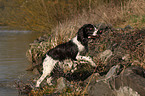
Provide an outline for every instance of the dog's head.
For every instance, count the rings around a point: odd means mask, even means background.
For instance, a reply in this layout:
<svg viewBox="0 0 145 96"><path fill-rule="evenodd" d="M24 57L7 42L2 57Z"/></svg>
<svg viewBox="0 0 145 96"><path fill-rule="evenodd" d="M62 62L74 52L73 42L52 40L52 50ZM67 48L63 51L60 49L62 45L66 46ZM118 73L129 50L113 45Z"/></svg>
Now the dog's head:
<svg viewBox="0 0 145 96"><path fill-rule="evenodd" d="M94 25L90 24L86 24L84 25L79 29L78 33L78 37L87 39L90 38L94 38L99 37L100 33L101 34L99 30L98 32L98 30Z"/></svg>

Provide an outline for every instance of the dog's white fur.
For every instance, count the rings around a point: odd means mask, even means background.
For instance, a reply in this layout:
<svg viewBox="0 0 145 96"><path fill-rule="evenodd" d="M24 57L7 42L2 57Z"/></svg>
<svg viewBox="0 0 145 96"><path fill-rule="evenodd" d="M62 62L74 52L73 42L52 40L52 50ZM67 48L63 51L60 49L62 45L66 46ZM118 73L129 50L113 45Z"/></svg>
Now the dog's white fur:
<svg viewBox="0 0 145 96"><path fill-rule="evenodd" d="M84 60L89 61L92 66L96 66L96 65L89 56L82 56L81 57L80 52L84 50L86 48L77 40L77 36L72 39L74 43L78 46L79 51L76 57L77 60Z"/></svg>
<svg viewBox="0 0 145 96"><path fill-rule="evenodd" d="M74 43L74 45L75 43L78 47L80 53L82 51L86 48L81 44L82 43L77 40L77 36L72 39L72 40Z"/></svg>

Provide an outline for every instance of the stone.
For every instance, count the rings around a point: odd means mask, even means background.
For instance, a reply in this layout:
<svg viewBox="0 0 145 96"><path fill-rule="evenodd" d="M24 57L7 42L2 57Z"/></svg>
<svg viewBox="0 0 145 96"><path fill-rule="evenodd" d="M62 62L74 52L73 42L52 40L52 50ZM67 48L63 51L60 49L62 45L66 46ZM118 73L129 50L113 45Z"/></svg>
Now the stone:
<svg viewBox="0 0 145 96"><path fill-rule="evenodd" d="M115 96L114 93L111 89L112 88L108 88L110 87L105 83L101 81L102 82L92 83L88 86L88 87L87 91L89 96Z"/></svg>
<svg viewBox="0 0 145 96"><path fill-rule="evenodd" d="M120 87L119 90L116 90L116 95L114 96L140 96L138 93L131 88L127 86L123 87Z"/></svg>
<svg viewBox="0 0 145 96"><path fill-rule="evenodd" d="M145 70L143 68L135 66L132 66L122 71L122 73L118 75L118 73L114 73L114 67L117 67L117 71L119 67L117 64L116 66L112 67L108 73L107 73L104 79L102 79L103 76L98 77L98 76L96 77L96 75L93 75L93 77L90 76L85 82L89 82L90 81L90 83L87 90L89 95L90 96L145 96ZM112 77L108 79L109 78L105 78L109 76L107 74L109 74L110 77L110 72L111 70L111 75ZM107 82L104 82L104 80L107 80ZM95 82L96 80L97 79L98 82ZM112 73L113 71L113 75ZM89 79L93 79L91 80Z"/></svg>
<svg viewBox="0 0 145 96"><path fill-rule="evenodd" d="M129 25L128 25L124 27L124 31L125 30L133 29L134 28Z"/></svg>
<svg viewBox="0 0 145 96"><path fill-rule="evenodd" d="M112 78L116 76L118 74L120 66L118 65L111 67L107 74L102 78L97 80L97 82L103 81L107 82L108 81Z"/></svg>
<svg viewBox="0 0 145 96"><path fill-rule="evenodd" d="M106 50L100 54L100 58L104 63L107 62L107 61L112 55L113 54L111 50Z"/></svg>
<svg viewBox="0 0 145 96"><path fill-rule="evenodd" d="M111 87L117 90L118 90L122 87L126 87L127 85L127 87L132 89L132 90L136 92L141 96L145 96L145 70L142 69L142 68L135 66L131 66L133 67L130 67L122 71L122 73L118 76L110 81L111 85ZM135 96L134 94L133 96Z"/></svg>
<svg viewBox="0 0 145 96"><path fill-rule="evenodd" d="M55 93L60 93L64 91L66 87L66 83L64 78L62 77L57 80L57 84Z"/></svg>
<svg viewBox="0 0 145 96"><path fill-rule="evenodd" d="M125 54L122 58L122 60L129 61L130 57L130 54Z"/></svg>

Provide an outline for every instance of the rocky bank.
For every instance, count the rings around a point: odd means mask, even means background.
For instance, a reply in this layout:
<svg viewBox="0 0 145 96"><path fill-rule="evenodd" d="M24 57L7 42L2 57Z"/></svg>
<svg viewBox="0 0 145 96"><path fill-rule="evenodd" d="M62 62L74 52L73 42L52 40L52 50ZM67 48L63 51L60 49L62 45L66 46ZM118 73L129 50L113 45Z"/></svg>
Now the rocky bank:
<svg viewBox="0 0 145 96"><path fill-rule="evenodd" d="M110 25L102 24L98 24L95 26L98 26L102 32L101 36L98 38L89 41L89 53L86 54L90 56L91 56L96 64L96 68L93 68L93 67L89 65L87 61L84 61L72 62L68 60L64 61L64 66L59 66L59 64L58 63L52 74L54 78L55 90L51 93L49 94L68 94L73 93L74 95L78 95L101 96L145 96L145 28L140 29L136 28L132 28L131 26L127 26L124 28L114 28ZM49 38L52 38L45 35L35 40L35 42L31 44L30 43L30 48L27 53L28 59L31 61L32 65L26 70L31 71L32 71L36 74L40 75L42 71L42 62L43 58L42 57L49 48L47 47L50 46L47 42ZM69 67L70 64L73 64L74 66ZM41 86L43 86L47 83L45 83Z"/></svg>

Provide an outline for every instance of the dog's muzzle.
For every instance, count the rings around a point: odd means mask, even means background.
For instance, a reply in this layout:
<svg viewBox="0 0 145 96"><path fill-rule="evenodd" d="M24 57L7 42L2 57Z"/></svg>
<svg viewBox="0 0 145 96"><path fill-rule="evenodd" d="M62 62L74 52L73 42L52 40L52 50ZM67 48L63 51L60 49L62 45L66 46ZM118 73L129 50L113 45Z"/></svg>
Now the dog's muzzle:
<svg viewBox="0 0 145 96"><path fill-rule="evenodd" d="M102 32L101 30L97 30L95 31L94 32L91 36L88 36L88 38L92 38L90 39L95 38L101 37L99 36L103 33Z"/></svg>

